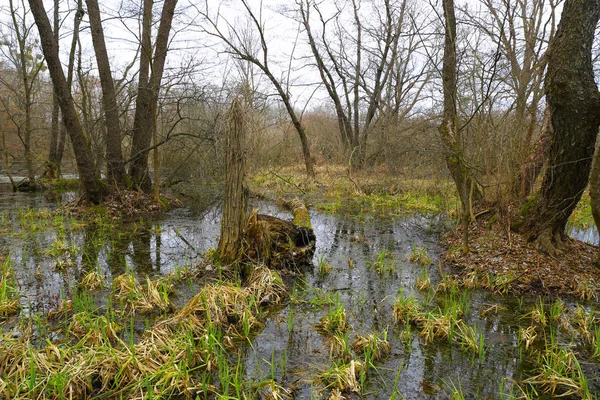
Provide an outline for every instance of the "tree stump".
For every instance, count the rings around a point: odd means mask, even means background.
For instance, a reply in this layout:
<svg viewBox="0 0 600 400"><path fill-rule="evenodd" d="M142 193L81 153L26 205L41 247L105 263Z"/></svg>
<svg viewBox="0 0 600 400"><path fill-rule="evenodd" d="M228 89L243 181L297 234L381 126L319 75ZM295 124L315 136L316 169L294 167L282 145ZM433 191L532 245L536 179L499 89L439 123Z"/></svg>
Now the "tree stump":
<svg viewBox="0 0 600 400"><path fill-rule="evenodd" d="M250 214L248 221L248 227L245 237L245 255L248 261L254 263L262 263L271 268L305 270L312 266L312 258L314 254L316 238L312 228L305 226L299 226L291 222L271 216L259 214L255 211Z"/></svg>
<svg viewBox="0 0 600 400"><path fill-rule="evenodd" d="M247 205L247 191L244 184L245 176L245 157L243 147L245 132L243 109L238 99L234 99L229 111L226 142L226 181L220 239L217 250L217 256L223 264L232 264L241 259L242 253L242 238L247 221L246 211Z"/></svg>

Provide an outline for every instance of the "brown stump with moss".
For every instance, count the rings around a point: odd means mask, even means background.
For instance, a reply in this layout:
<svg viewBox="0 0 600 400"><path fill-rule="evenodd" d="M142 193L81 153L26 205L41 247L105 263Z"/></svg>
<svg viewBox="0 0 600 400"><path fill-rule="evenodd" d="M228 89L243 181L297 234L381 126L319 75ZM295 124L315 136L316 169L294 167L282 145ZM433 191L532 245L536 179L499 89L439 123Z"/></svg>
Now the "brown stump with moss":
<svg viewBox="0 0 600 400"><path fill-rule="evenodd" d="M243 109L236 98L232 103L229 113L226 142L226 176L225 197L223 207L223 216L221 226L221 233L217 251L217 255L223 264L232 264L241 259L242 253L242 238L247 221L246 211L247 205L247 191L244 184L245 178L245 157L243 147L245 132Z"/></svg>
<svg viewBox="0 0 600 400"><path fill-rule="evenodd" d="M244 247L246 260L251 263L260 263L272 268L285 268L297 270L304 270L312 266L312 258L314 254L316 238L310 226L299 226L293 222L287 221L271 216L258 214L254 211L248 218L248 228L245 236ZM298 214L293 211L295 221Z"/></svg>

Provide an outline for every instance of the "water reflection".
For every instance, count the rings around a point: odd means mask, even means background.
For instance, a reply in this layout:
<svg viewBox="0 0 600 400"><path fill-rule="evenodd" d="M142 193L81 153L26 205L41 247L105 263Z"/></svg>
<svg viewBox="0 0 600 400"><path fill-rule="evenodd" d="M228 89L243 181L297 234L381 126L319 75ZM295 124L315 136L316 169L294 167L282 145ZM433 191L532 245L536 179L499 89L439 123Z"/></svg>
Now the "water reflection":
<svg viewBox="0 0 600 400"><path fill-rule="evenodd" d="M573 238L589 244L597 246L600 242L600 236L596 227L592 226L588 228L581 228L569 227L567 228L569 232L569 236Z"/></svg>
<svg viewBox="0 0 600 400"><path fill-rule="evenodd" d="M526 298L520 300L475 292L469 296L470 313L464 317L465 322L476 327L485 336L486 352L481 360L447 341L427 344L414 332L405 340L405 327L395 325L392 316L393 304L401 289L403 296L415 296L421 303L439 306L434 297L415 291L414 285L422 270L428 272L434 286L440 280L437 264L441 250L437 234L444 221L437 217L420 216L394 219L357 219L326 215L311 210L311 220L317 237L315 263L321 257L332 265L332 272L324 277L310 272L296 282L298 292L310 292L319 289L334 296L344 305L352 328L348 340L353 341L356 334L387 331L392 350L391 356L381 362L365 384L366 398L390 399L394 386L406 399L441 398L451 385L459 386L473 398L499 398L500 383L522 380L532 368L520 358L517 336L518 329L528 322L519 318L521 311L531 306L536 299ZM79 230L67 224L63 228L52 226L44 230L19 230L15 207L52 207L54 199L47 199L40 195L0 193L0 210L19 232L16 236L2 235L2 242L12 257L23 296L22 303L42 306L63 293L72 293L77 281L94 268L109 279L131 270L141 279L146 275L166 274L176 267L198 262L203 252L215 246L220 227L220 211L217 207L201 211L185 209L174 210L158 220L140 220L121 225L115 231L91 224ZM314 327L329 308L293 303L266 321L265 327L245 350L247 356L244 360L246 379L256 381L270 377L270 362L286 363L286 374L276 370L276 377L285 387L294 387L296 398L312 398L316 393L310 382L318 372L330 366L329 346ZM413 247L425 248L435 264L425 267L409 262ZM390 254L388 261L394 261L394 270L379 274L373 265L382 250ZM289 219L291 215L270 203L258 202L253 205L265 213ZM500 311L481 318L481 312L496 304ZM598 368L590 362L590 377L598 376ZM599 382L590 380L593 389L598 389Z"/></svg>

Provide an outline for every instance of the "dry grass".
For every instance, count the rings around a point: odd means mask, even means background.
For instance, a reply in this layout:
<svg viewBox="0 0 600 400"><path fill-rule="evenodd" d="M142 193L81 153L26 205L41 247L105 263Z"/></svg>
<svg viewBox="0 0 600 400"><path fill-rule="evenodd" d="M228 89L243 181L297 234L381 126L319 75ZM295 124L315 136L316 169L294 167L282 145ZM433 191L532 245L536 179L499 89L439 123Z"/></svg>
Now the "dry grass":
<svg viewBox="0 0 600 400"><path fill-rule="evenodd" d="M322 372L318 377L318 381L324 384L326 388L334 390L337 389L343 392L349 392L360 393L361 387L358 379L360 371L363 367L362 363L358 361L352 360L350 362L339 365L334 364L328 369Z"/></svg>
<svg viewBox="0 0 600 400"><path fill-rule="evenodd" d="M251 302L252 298L269 298L269 304L275 304L286 296L278 273L262 268L257 270L250 280L250 286L242 287L227 283L208 285L179 312L167 319L163 320L147 331L137 344L126 344L119 337L120 327L107 316L95 316L90 313L77 313L71 318L68 330L80 340L72 346L55 345L49 342L42 348L33 348L30 343L31 333L25 333L18 339L0 338L0 398L13 399L50 398L90 398L101 394L102 398L116 399L123 398L134 399L183 397L192 398L202 388L219 395L219 389L211 385L203 385L192 371L214 371L220 362L220 353L226 348L227 336L219 334L217 324L226 331L241 332L245 323L258 327L261 310L259 301ZM164 302L164 282L148 280L143 287L128 275L116 278L113 284L114 296L126 301L140 301L133 294L141 290L144 300L156 307ZM284 389L273 386L273 398L287 398ZM68 316L72 307L65 301L65 308L53 316Z"/></svg>
<svg viewBox="0 0 600 400"><path fill-rule="evenodd" d="M379 338L376 334L368 334L366 335L357 335L356 339L351 345L352 350L361 355L366 352L370 352L370 356L374 361L378 361L389 355L391 350L391 345L387 340Z"/></svg>
<svg viewBox="0 0 600 400"><path fill-rule="evenodd" d="M99 274L97 271L93 270L86 274L82 280L79 283L80 288L84 288L89 291L100 289L104 287L106 279L103 275Z"/></svg>

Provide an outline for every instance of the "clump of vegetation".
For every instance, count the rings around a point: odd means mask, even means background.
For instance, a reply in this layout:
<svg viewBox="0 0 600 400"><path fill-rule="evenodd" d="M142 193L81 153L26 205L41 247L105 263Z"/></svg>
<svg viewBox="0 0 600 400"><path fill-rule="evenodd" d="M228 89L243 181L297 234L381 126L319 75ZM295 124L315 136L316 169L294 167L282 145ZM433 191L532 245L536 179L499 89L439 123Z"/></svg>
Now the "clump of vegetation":
<svg viewBox="0 0 600 400"><path fill-rule="evenodd" d="M318 259L317 272L320 277L325 277L330 274L330 273L332 269L331 265L324 259L323 255L320 255Z"/></svg>
<svg viewBox="0 0 600 400"><path fill-rule="evenodd" d="M545 393L552 396L561 397L575 396L584 399L592 399L587 379L584 374L577 358L571 350L563 349L549 349L540 356L539 365L536 369L537 373L523 382L540 387L541 387Z"/></svg>
<svg viewBox="0 0 600 400"><path fill-rule="evenodd" d="M422 268L420 274L420 275L415 284L416 288L421 291L425 291L430 289L431 283L428 271L424 268Z"/></svg>
<svg viewBox="0 0 600 400"><path fill-rule="evenodd" d="M428 249L427 246L422 246L413 245L410 257L410 261L419 264L423 266L427 266L432 264L432 260L427 253Z"/></svg>
<svg viewBox="0 0 600 400"><path fill-rule="evenodd" d="M326 370L321 373L316 381L323 383L327 389L337 389L343 392L348 392L361 393L361 387L359 381L359 375L363 367L362 363L352 359L350 362L340 364L334 363Z"/></svg>
<svg viewBox="0 0 600 400"><path fill-rule="evenodd" d="M377 256L377 259L371 263L373 267L379 275L389 274L393 273L396 269L395 260L394 254L390 250L386 249L381 249Z"/></svg>
<svg viewBox="0 0 600 400"><path fill-rule="evenodd" d="M19 292L12 263L10 257L6 257L1 264L0 271L0 319L4 319L19 312L21 308L19 297Z"/></svg>
<svg viewBox="0 0 600 400"><path fill-rule="evenodd" d="M91 270L93 271L88 272L79 283L79 287L84 288L87 290L91 291L103 288L105 286L106 276L102 275L96 270Z"/></svg>
<svg viewBox="0 0 600 400"><path fill-rule="evenodd" d="M232 364L227 353L229 349L235 349L235 337L248 337L251 331L261 326L259 319L263 317L264 306L278 304L286 297L283 281L278 273L259 266L251 274L245 287L228 281L207 285L178 312L171 316L164 316L146 330L145 334L133 340L131 329L114 318L124 317L110 306L103 313L84 290L72 302L64 302L63 308L54 312L52 318L68 318L68 335L77 339L73 346L58 346L48 341L39 348L29 346L30 335L26 330L21 338L2 337L0 341L0 369L3 381L11 384L0 386L0 396L8 398L35 398L43 394L52 398L88 398L98 391L109 397L195 397L203 392L205 396L252 397L260 388L244 382L239 364ZM141 301L133 295L134 290L143 294L144 300L158 304L157 298L170 291L169 280L146 280L145 286L138 283L133 274L124 274L113 281L113 297L135 302ZM286 398L286 390L274 384L271 391L276 398ZM127 317L133 322L134 314ZM94 389L88 384L95 381ZM130 340L123 340L122 333Z"/></svg>
<svg viewBox="0 0 600 400"><path fill-rule="evenodd" d="M351 349L356 353L360 355L368 354L368 358L374 361L378 361L386 357L391 352L391 346L387 339L387 333L384 332L382 339L376 333L364 335L357 335L354 341L351 345Z"/></svg>
<svg viewBox="0 0 600 400"><path fill-rule="evenodd" d="M317 325L317 329L321 332L328 335L335 335L344 334L349 327L346 312L344 307L340 302L335 302L337 303L330 307L329 311L326 315L322 317L320 321Z"/></svg>

